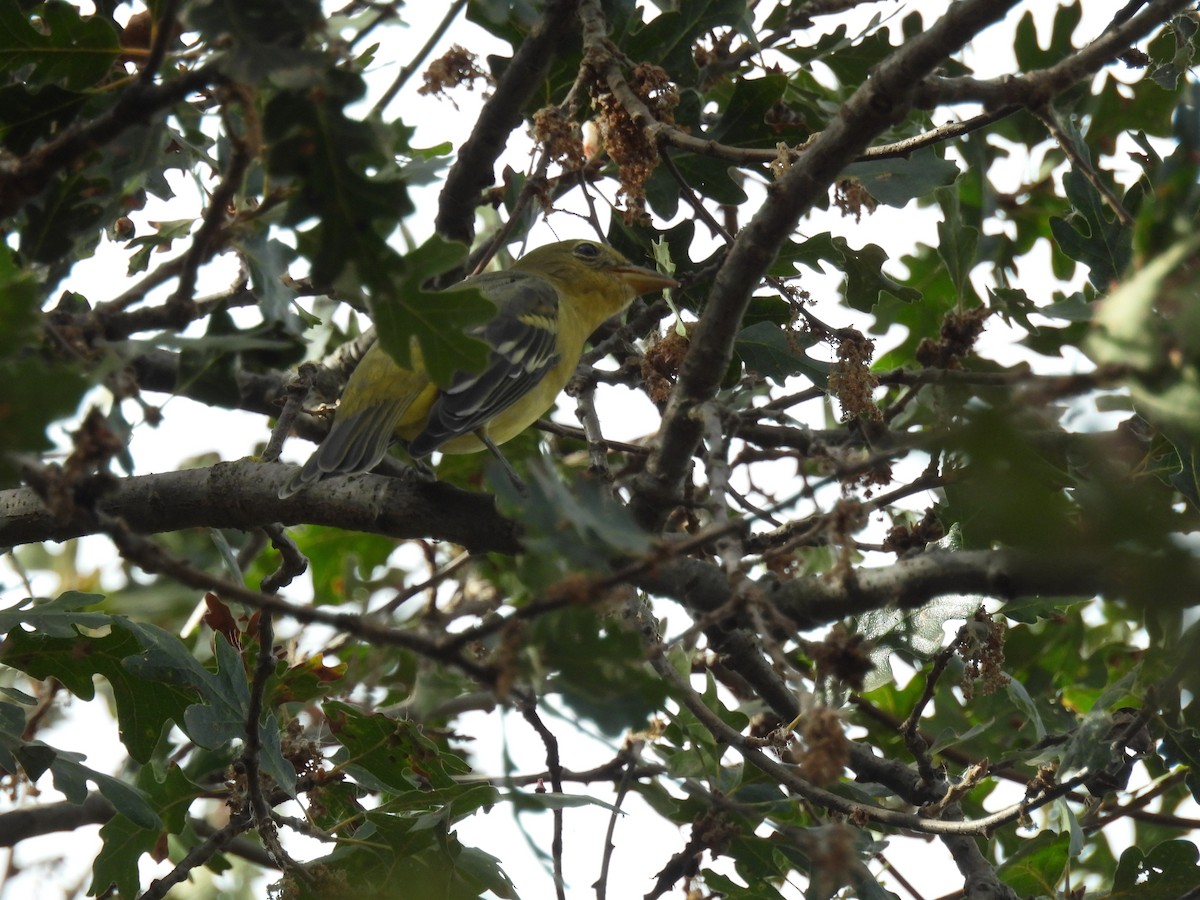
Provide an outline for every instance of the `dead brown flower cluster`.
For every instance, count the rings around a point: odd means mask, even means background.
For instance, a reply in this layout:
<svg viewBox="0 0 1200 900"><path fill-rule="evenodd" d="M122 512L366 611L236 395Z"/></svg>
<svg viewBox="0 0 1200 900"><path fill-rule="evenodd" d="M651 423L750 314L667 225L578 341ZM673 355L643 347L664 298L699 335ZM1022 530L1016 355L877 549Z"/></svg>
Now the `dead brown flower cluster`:
<svg viewBox="0 0 1200 900"><path fill-rule="evenodd" d="M838 362L829 379L829 390L837 397L842 409L842 421L850 421L860 417L870 421L881 421L882 414L873 397L873 391L878 382L870 370L875 343L854 329L848 329L841 334L837 350Z"/></svg>
<svg viewBox="0 0 1200 900"><path fill-rule="evenodd" d="M1003 649L1005 636L1004 628L980 607L959 632L955 648L964 663L961 687L965 698L969 700L973 698L977 686L982 695L989 695L1007 684L1010 679L1003 671L1004 659Z"/></svg>
<svg viewBox="0 0 1200 900"><path fill-rule="evenodd" d="M836 711L825 707L818 707L803 717L798 732L804 744L804 750L799 759L799 767L802 775L815 785L826 786L840 779L849 759L849 746L843 730L843 721Z"/></svg>
<svg viewBox="0 0 1200 900"><path fill-rule="evenodd" d="M690 344L688 337L679 334L673 329L653 343L646 351L642 359L641 374L650 398L656 405L661 406L667 402L678 376L679 368L685 357Z"/></svg>
<svg viewBox="0 0 1200 900"><path fill-rule="evenodd" d="M942 322L938 342L927 338L923 339L916 350L916 358L923 366L937 368L961 368L960 360L970 352L982 331L990 310L983 306L968 310L954 310L949 312Z"/></svg>
<svg viewBox="0 0 1200 900"><path fill-rule="evenodd" d="M623 216L630 224L647 221L645 185L659 162L659 151L642 126L633 119L616 97L597 80L592 99L606 151L618 167L619 190L618 198L624 198ZM666 124L674 124L674 110L679 102L679 97L665 70L651 63L639 63L631 73L627 83L633 92L646 106L657 120Z"/></svg>
<svg viewBox="0 0 1200 900"><path fill-rule="evenodd" d="M448 90L464 85L469 90L474 90L474 82L478 79L490 85L493 79L477 64L477 56L456 43L444 55L433 61L423 74L424 84L417 90L421 95L440 94L449 99Z"/></svg>
<svg viewBox="0 0 1200 900"><path fill-rule="evenodd" d="M543 148L549 159L560 165L565 172L578 172L586 165L587 157L579 127L557 106L549 106L538 110L533 117L533 137Z"/></svg>

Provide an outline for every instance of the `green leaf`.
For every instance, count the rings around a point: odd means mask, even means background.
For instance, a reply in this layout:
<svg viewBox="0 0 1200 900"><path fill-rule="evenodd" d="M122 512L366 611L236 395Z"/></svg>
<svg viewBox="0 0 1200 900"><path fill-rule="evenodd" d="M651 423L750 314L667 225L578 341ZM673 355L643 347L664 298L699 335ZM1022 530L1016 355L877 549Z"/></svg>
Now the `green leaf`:
<svg viewBox="0 0 1200 900"><path fill-rule="evenodd" d="M1046 49L1041 49L1032 12L1027 11L1018 22L1014 48L1019 68L1024 71L1048 67L1059 62L1074 49L1071 38L1082 17L1082 10L1078 1L1060 6L1055 13L1049 45Z"/></svg>
<svg viewBox="0 0 1200 900"><path fill-rule="evenodd" d="M593 722L603 733L612 737L645 728L649 717L660 710L666 697L666 687L647 668L640 636L614 616L603 616L591 609L569 609L538 619L533 629L541 665L546 669L550 689L561 693L563 702L576 714Z"/></svg>
<svg viewBox="0 0 1200 900"><path fill-rule="evenodd" d="M1020 680L1010 676L1006 684L1006 689L1015 706L1025 715L1026 720L1033 723L1039 741L1046 736L1047 731L1035 701Z"/></svg>
<svg viewBox="0 0 1200 900"><path fill-rule="evenodd" d="M665 10L644 26L629 35L622 50L635 59L653 59L683 84L693 84L697 78L693 52L693 42L702 34L715 28L738 24L748 15L744 0L693 0L688 3Z"/></svg>
<svg viewBox="0 0 1200 900"><path fill-rule="evenodd" d="M0 359L0 484L9 485L15 480L17 470L10 453L39 453L51 449L55 444L46 436L46 429L53 422L75 411L84 393L90 386L87 380L68 367L50 367L37 357L28 357L18 360ZM30 390L31 385L37 385L37 391Z"/></svg>
<svg viewBox="0 0 1200 900"><path fill-rule="evenodd" d="M749 885L743 885L726 875L718 873L710 869L703 869L702 873L705 886L712 891L720 892L719 896L725 896L742 900L784 900L784 896L768 882L764 880L749 879Z"/></svg>
<svg viewBox="0 0 1200 900"><path fill-rule="evenodd" d="M139 862L143 855L152 853L159 841L159 835L153 830L141 828L124 816L116 816L100 828L102 847L93 864L91 885L88 893L92 895L101 895L115 885L121 896L136 897L141 893Z"/></svg>
<svg viewBox="0 0 1200 900"><path fill-rule="evenodd" d="M455 873L469 883L473 882L484 886L496 896L505 900L515 900L518 896L514 885L503 870L501 860L485 852L475 848L464 847L456 858Z"/></svg>
<svg viewBox="0 0 1200 900"><path fill-rule="evenodd" d="M365 600L371 587L367 582L376 568L384 565L396 548L396 542L389 537L318 526L309 526L295 536L298 548L308 561L312 577L314 602L318 604L340 604Z"/></svg>
<svg viewBox="0 0 1200 900"><path fill-rule="evenodd" d="M489 891L502 898L515 898L519 895L497 860L485 853L465 847L446 828L414 830L406 818L372 812L365 815L365 824L354 833L353 840L344 842L330 855L315 861L316 883L297 883L298 896L307 900L384 900L395 897L399 885L406 896L438 898L442 900L475 900Z"/></svg>
<svg viewBox="0 0 1200 900"><path fill-rule="evenodd" d="M817 343L816 339L806 333L787 330L772 322L763 321L743 329L739 334L734 346L734 351L742 360L747 370L780 383L793 376L802 374L808 377L816 386L824 388L834 364L810 358L803 350Z"/></svg>
<svg viewBox="0 0 1200 900"><path fill-rule="evenodd" d="M185 687L143 680L127 662L142 654L145 648L123 619L94 613L61 613L57 616L38 612L25 616L25 624L40 624L38 631L10 630L4 646L3 663L39 679L54 677L80 699L89 700L94 696L93 676L102 674L110 683L116 707L120 738L132 758L143 763L148 761L167 721L182 722L184 708L195 699L195 692ZM112 625L112 632L99 637L63 633L68 617L72 625L93 628ZM21 614L10 611L4 615L12 620ZM137 626L140 633L153 626ZM166 637L179 643L183 653L182 643L163 632Z"/></svg>
<svg viewBox="0 0 1200 900"><path fill-rule="evenodd" d="M83 765L84 755L77 753L59 750L38 741L25 742L14 727L15 723L6 721L0 735L6 774L16 776L20 767L31 782L35 781L48 771L52 777L55 788L72 804L81 804L89 797L88 782L95 784L100 792L114 807L120 816L127 818L142 828L159 829L162 825L162 820L151 801L143 791L107 774Z"/></svg>
<svg viewBox="0 0 1200 900"><path fill-rule="evenodd" d="M162 828L162 820L148 800L139 790L113 777L84 766L75 758L76 754L60 753L51 768L56 787L74 803L82 803L87 795L86 782L95 783L100 793L111 802L116 810L141 828L152 829Z"/></svg>
<svg viewBox="0 0 1200 900"><path fill-rule="evenodd" d="M222 71L232 79L249 83L263 83L271 76L284 82L281 70L290 70L288 81L313 80L313 74L326 60L322 54L305 48L306 39L325 22L318 0L300 0L281 5L265 0L213 0L205 3L189 4L183 9L190 30L200 31L208 45L224 48L218 59Z"/></svg>
<svg viewBox="0 0 1200 900"><path fill-rule="evenodd" d="M1119 286L1101 305L1094 319L1094 330L1083 347L1096 363L1131 367L1137 371L1130 387L1138 411L1157 425L1189 442L1200 436L1200 308L1193 302L1200 277L1193 258L1200 247L1200 239L1194 236L1175 244Z"/></svg>
<svg viewBox="0 0 1200 900"><path fill-rule="evenodd" d="M619 807L587 795L571 794L557 794L550 791L529 793L526 789L521 791L501 792L499 797L523 809L535 809L550 810L576 808L596 807L613 812L619 811Z"/></svg>
<svg viewBox="0 0 1200 900"><path fill-rule="evenodd" d="M914 199L927 196L943 186L952 184L959 176L959 167L952 161L943 159L929 146L904 157L856 162L843 169L843 176L853 178L861 183L871 195L884 204L897 208L904 208Z"/></svg>
<svg viewBox="0 0 1200 900"><path fill-rule="evenodd" d="M264 133L269 147L268 168L271 173L294 181L285 216L286 224L297 225L315 220L316 224L301 233L300 250L312 260L312 279L320 286L330 285L352 265L350 290L357 284L386 285L397 270L397 258L380 233L390 231L401 217L413 211L405 185L393 164L392 149L385 144L383 134L371 125L348 118L343 107L358 100L366 88L360 76L349 72L329 71L320 90L282 90L269 99L263 115Z"/></svg>
<svg viewBox="0 0 1200 900"><path fill-rule="evenodd" d="M845 257L830 232L823 232L800 243L789 241L784 245L772 266L771 272L782 277L794 276L797 265L803 265L815 272L822 274L826 271L820 262L825 261L830 262L839 268Z"/></svg>
<svg viewBox="0 0 1200 900"><path fill-rule="evenodd" d="M127 274L131 276L147 270L154 253L170 251L175 241L184 239L189 235L195 225L195 219L185 219L160 221L153 223L153 232L140 235L126 243L126 248L138 248L130 257Z"/></svg>
<svg viewBox="0 0 1200 900"><path fill-rule="evenodd" d="M88 609L100 605L105 599L103 595L68 591L51 600L24 600L0 612L0 632L9 632L23 624L28 625L46 637L73 638L78 634L77 627L101 628L111 624L114 617L104 612L83 612Z"/></svg>
<svg viewBox="0 0 1200 900"><path fill-rule="evenodd" d="M533 564L546 563L550 582L562 577L570 570L577 572L604 569L610 561L623 555L645 552L649 545L649 537L635 522L629 509L615 500L604 483L576 472L560 472L541 459L529 466L528 495L519 494L509 480L497 472L492 480L502 508L521 522L527 532L522 539ZM541 578L534 576L533 587Z"/></svg>
<svg viewBox="0 0 1200 900"><path fill-rule="evenodd" d="M28 353L27 348L40 346L40 339L34 329L41 289L34 274L19 267L17 253L4 246L0 251L0 405L0 486L8 486L16 480L17 472L11 453L39 453L54 447L46 434L47 425L73 412L90 383L70 365L52 364L38 353Z"/></svg>
<svg viewBox="0 0 1200 900"><path fill-rule="evenodd" d="M1130 847L1122 853L1115 875L1110 900L1154 900L1165 897L1180 897L1200 886L1200 867L1197 862L1200 852L1191 840L1171 840L1160 843L1145 853L1137 847Z"/></svg>
<svg viewBox="0 0 1200 900"><path fill-rule="evenodd" d="M348 704L335 701L324 704L323 712L332 733L343 748L334 761L367 789L395 793L440 789L467 788L454 780L470 771L470 767L459 757L445 750L424 735L417 723L394 719L381 714L368 715Z"/></svg>
<svg viewBox="0 0 1200 900"><path fill-rule="evenodd" d="M969 276L976 259L979 237L979 231L963 223L958 193L946 188L937 191L937 199L945 217L938 225L938 252L946 264L961 306L969 286Z"/></svg>
<svg viewBox="0 0 1200 900"><path fill-rule="evenodd" d="M1089 267L1089 280L1099 291L1105 291L1119 279L1129 265L1132 248L1132 229L1123 225L1107 207L1100 193L1082 172L1074 167L1064 178L1064 189L1076 216L1070 221L1054 216L1049 219L1051 231L1060 249L1069 257ZM1091 155L1073 127L1068 131L1076 146L1076 150L1086 161Z"/></svg>
<svg viewBox="0 0 1200 900"><path fill-rule="evenodd" d="M295 321L287 314L296 295L295 289L289 286L288 267L297 254L293 249L277 239L267 237L267 229L256 229L251 234L243 230L236 234L233 244L241 253L241 258L247 267L252 289L265 322L284 322L289 324Z"/></svg>
<svg viewBox="0 0 1200 900"><path fill-rule="evenodd" d="M922 659L929 658L942 648L945 638L945 623L953 620L968 619L978 608L981 601L979 597L950 595L938 598L916 610L885 609L868 612L859 618L857 632L873 644L870 654L873 667L864 680L864 690L871 691L893 679L890 661L892 654L900 647Z"/></svg>
<svg viewBox="0 0 1200 900"><path fill-rule="evenodd" d="M863 29L863 33L856 38L842 40L838 29L829 37L837 40L831 40L823 55L819 57L833 72L842 86L848 91L858 88L868 77L871 70L894 51L895 47L890 42L890 31L886 28L872 27L873 23Z"/></svg>
<svg viewBox="0 0 1200 900"><path fill-rule="evenodd" d="M56 85L34 86L24 83L0 86L0 142L13 154L24 155L48 135L60 133L73 123L88 99L88 94L66 90Z"/></svg>
<svg viewBox="0 0 1200 900"><path fill-rule="evenodd" d="M1081 598L1064 598L1036 596L1007 601L1001 610L1004 616L1014 621L1028 624L1032 624L1040 620L1055 620L1061 617L1064 612L1072 607L1088 601Z"/></svg>
<svg viewBox="0 0 1200 900"><path fill-rule="evenodd" d="M872 312L882 294L888 294L903 302L914 302L921 299L921 292L898 282L882 271L882 265L888 258L887 252L875 244L867 244L860 250L852 250L845 238L839 236L833 239L834 246L842 256L846 275L845 288L846 301L853 308L863 312Z"/></svg>
<svg viewBox="0 0 1200 900"><path fill-rule="evenodd" d="M100 15L82 17L75 6L62 0L54 0L30 7L25 13L17 0L3 0L0 5L0 72L25 71L27 82L41 85L60 84L72 90L81 90L97 84L111 72L121 50L117 33L111 21Z"/></svg>
<svg viewBox="0 0 1200 900"><path fill-rule="evenodd" d="M453 269L464 260L466 249L460 244L449 242L435 235L405 257L403 275L383 285L377 285L371 298L372 315L381 345L403 367L411 366L411 339L419 340L424 366L437 384L446 386L456 372L476 372L482 370L487 360L487 344L465 334L464 329L483 322L495 313L495 305L474 288L457 286L441 291L427 291L422 286L437 275Z"/></svg>
<svg viewBox="0 0 1200 900"><path fill-rule="evenodd" d="M87 170L80 169L68 172L51 181L49 187L38 195L38 200L25 206L25 226L20 232L20 252L33 262L49 264L57 263L68 257L91 257L106 217L105 201L115 199L109 191L107 181Z"/></svg>
<svg viewBox="0 0 1200 900"><path fill-rule="evenodd" d="M156 778L152 767L144 767L138 775L136 787L141 794L148 798L163 820L152 827L142 827L120 812L100 828L102 846L93 864L93 878L90 893L100 894L115 883L125 897L139 894L140 882L139 863L143 855L154 853L167 834L181 835L187 827L187 813L192 803L205 792L191 782L176 765L168 767L161 782Z"/></svg>
<svg viewBox="0 0 1200 900"><path fill-rule="evenodd" d="M1020 842L1019 849L996 871L1001 880L1021 896L1056 896L1056 887L1061 880L1070 859L1070 835L1043 831L1032 839Z"/></svg>
<svg viewBox="0 0 1200 900"><path fill-rule="evenodd" d="M767 115L770 108L781 100L788 86L788 79L782 75L767 75L760 78L737 80L718 121L703 137L733 146L760 147L773 137L767 123Z"/></svg>
<svg viewBox="0 0 1200 900"><path fill-rule="evenodd" d="M0 701L0 770L9 775L16 775L22 766L17 757L27 743L23 737L26 724L25 714L18 706Z"/></svg>

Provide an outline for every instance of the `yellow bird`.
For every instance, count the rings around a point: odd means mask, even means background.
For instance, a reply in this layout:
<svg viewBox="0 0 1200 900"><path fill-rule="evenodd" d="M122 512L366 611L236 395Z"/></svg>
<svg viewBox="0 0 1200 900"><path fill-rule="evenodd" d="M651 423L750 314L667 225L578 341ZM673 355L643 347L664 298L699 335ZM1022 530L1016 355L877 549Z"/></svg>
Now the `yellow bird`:
<svg viewBox="0 0 1200 900"><path fill-rule="evenodd" d="M493 319L470 332L490 345L488 361L482 372L457 372L447 388L438 388L426 371L418 345L413 341L411 370L403 368L376 343L368 350L350 377L329 433L308 461L278 492L284 498L325 477L368 471L380 463L393 439L401 439L415 459L435 451L463 454L489 448L512 474L497 447L524 430L550 408L576 369L588 337L609 318L624 310L640 294L678 285L674 279L647 268L635 266L610 247L588 240L569 240L537 248L516 261L509 270L479 274L460 283L477 289L498 307Z"/></svg>

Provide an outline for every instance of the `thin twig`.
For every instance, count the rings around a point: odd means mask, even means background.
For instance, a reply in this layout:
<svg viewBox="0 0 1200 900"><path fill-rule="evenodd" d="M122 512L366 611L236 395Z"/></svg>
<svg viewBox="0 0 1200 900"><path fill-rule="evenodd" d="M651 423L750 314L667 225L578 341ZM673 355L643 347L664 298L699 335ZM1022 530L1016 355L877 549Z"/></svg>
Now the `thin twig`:
<svg viewBox="0 0 1200 900"><path fill-rule="evenodd" d="M176 290L166 305L172 324L181 329L195 317L194 289L200 266L211 257L221 242L219 237L228 233L225 224L235 197L241 189L250 164L256 157L261 146L261 136L253 99L246 88L230 88L236 92L246 121L246 134L239 135L230 118L227 103L222 105L221 114L232 150L228 165L220 183L212 194L201 224L185 256Z"/></svg>
<svg viewBox="0 0 1200 900"><path fill-rule="evenodd" d="M767 745L766 740L748 737L725 723L683 679L664 655L656 653L649 659L655 671L671 685L674 698L687 708L716 739L738 752L748 763L797 795L820 807L852 817L854 821L871 820L881 824L928 834L955 836L976 836L989 834L998 827L1015 821L1067 794L1083 783L1089 776L1085 774L1069 779L1036 798L1012 805L995 813L972 820L953 820L933 819L856 802L817 787L801 777L790 767L778 762L759 748Z"/></svg>
<svg viewBox="0 0 1200 900"><path fill-rule="evenodd" d="M153 84L165 57L167 45L178 36L176 21L180 0L164 0L157 20L153 43L139 76L142 85L149 86Z"/></svg>
<svg viewBox="0 0 1200 900"><path fill-rule="evenodd" d="M214 64L195 69L164 85L145 86L138 83L128 89L107 113L85 124L69 129L56 138L40 146L13 164L6 166L0 179L0 219L7 219L32 197L37 196L55 174L69 169L88 154L114 140L128 129L138 126L157 113L220 80L219 68Z"/></svg>
<svg viewBox="0 0 1200 900"><path fill-rule="evenodd" d="M595 884L597 900L605 900L607 892L607 884L610 865L615 846L613 841L616 825L621 812L621 807L635 778L635 773L644 745L644 741L638 740L628 742L621 755L625 760L621 779L617 789L605 836L605 841L600 874Z"/></svg>
<svg viewBox="0 0 1200 900"><path fill-rule="evenodd" d="M245 744L241 760L250 810L258 833L269 853L282 870L292 870L296 866L280 845L277 830L270 814L270 809L262 790L262 775L260 766L262 747L261 737L263 701L267 681L274 670L273 644L274 639L271 615L259 613L257 636L259 647L250 691L245 724Z"/></svg>
<svg viewBox="0 0 1200 900"><path fill-rule="evenodd" d="M192 871L203 865L232 842L234 838L251 828L252 818L248 815L233 817L227 825L196 846L166 875L152 882L148 889L140 895L139 900L163 900L171 888L187 879Z"/></svg>
<svg viewBox="0 0 1200 900"><path fill-rule="evenodd" d="M273 546L280 553L280 564L275 571L263 579L259 589L265 594L274 594L288 585L308 569L308 561L295 542L287 533L280 523L271 523L262 527L261 531L268 536Z"/></svg>
<svg viewBox="0 0 1200 900"><path fill-rule="evenodd" d="M1135 221L1133 217L1102 177L1097 169L1085 156L1081 149L1063 127L1052 109L1047 105L1031 111L1040 120L1071 162L1073 168L1089 182L1113 211L1122 225L1131 229Z"/></svg>
<svg viewBox="0 0 1200 900"><path fill-rule="evenodd" d="M383 616L391 613L410 598L422 592L433 588L471 561L473 555L468 551L464 551L433 573L426 580L397 591L396 595L379 609L376 614Z"/></svg>
<svg viewBox="0 0 1200 900"><path fill-rule="evenodd" d="M371 109L370 117L381 115L414 73L418 70L437 44L442 38L467 4L467 0L454 0L441 20L426 42L409 63L403 67L397 77Z"/></svg>
<svg viewBox="0 0 1200 900"><path fill-rule="evenodd" d="M278 460L287 437L290 433L296 419L302 410L304 402L311 388L316 368L314 364L308 363L301 365L295 376L289 380L283 391L284 403L268 442L261 455L263 462L273 462Z"/></svg>
<svg viewBox="0 0 1200 900"><path fill-rule="evenodd" d="M551 781L552 790L558 795L563 794L562 777L562 770L557 739L541 719L537 712L535 699L531 696L518 702L517 706L522 715L540 737L546 749L547 768ZM553 822L552 855L555 886L557 900L565 900L565 884L563 868L563 808L557 805L553 810Z"/></svg>
<svg viewBox="0 0 1200 900"><path fill-rule="evenodd" d="M582 425L587 447L589 464L588 471L606 482L611 482L612 474L608 464L608 449L603 437L600 421L595 406L595 381L584 376L577 374L568 385L567 394L576 398L576 415Z"/></svg>

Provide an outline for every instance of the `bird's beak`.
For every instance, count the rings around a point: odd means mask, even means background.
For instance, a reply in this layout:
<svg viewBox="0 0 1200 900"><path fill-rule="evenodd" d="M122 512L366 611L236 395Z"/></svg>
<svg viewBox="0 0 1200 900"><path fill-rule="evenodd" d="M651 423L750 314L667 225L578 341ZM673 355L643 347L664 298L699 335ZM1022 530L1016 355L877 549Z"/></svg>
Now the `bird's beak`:
<svg viewBox="0 0 1200 900"><path fill-rule="evenodd" d="M680 287L675 279L651 269L632 265L622 265L611 270L638 295L668 288Z"/></svg>

